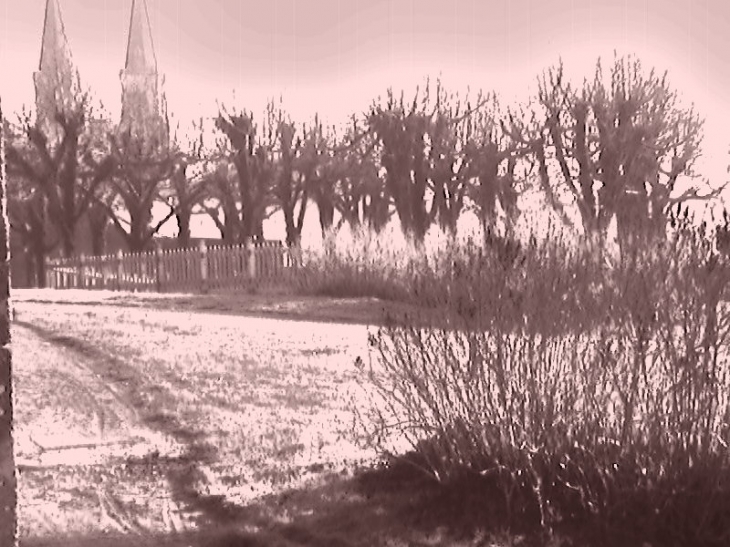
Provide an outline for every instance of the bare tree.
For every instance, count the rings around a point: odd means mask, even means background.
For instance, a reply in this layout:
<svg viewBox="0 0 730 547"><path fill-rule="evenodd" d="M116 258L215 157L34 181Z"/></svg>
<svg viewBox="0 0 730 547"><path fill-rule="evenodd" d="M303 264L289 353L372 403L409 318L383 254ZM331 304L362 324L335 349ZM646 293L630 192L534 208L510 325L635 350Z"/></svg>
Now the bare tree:
<svg viewBox="0 0 730 547"><path fill-rule="evenodd" d="M399 101L394 98L392 90L388 90L385 106L374 104L368 116L368 127L377 137L381 146L380 163L386 172L386 187L393 201L404 232L410 234L418 242L422 242L428 228L435 220L448 230L455 230L457 220L463 207L468 181L466 166L463 162L463 153L469 126L466 120L482 107L484 100L480 94L474 107L463 107L458 97L448 95L438 80L433 94L428 80L423 95L420 99L418 89L410 106L405 104L402 93ZM426 196L429 191L434 195L429 208Z"/></svg>
<svg viewBox="0 0 730 547"><path fill-rule="evenodd" d="M9 227L19 238L23 248L26 261L26 281L29 286L45 287L45 261L47 256L58 244L58 239L52 239L53 230L49 229L50 222L47 213L46 198L39 190L29 185L22 177L6 175L6 184L8 211Z"/></svg>
<svg viewBox="0 0 730 547"><path fill-rule="evenodd" d="M19 238L24 252L26 271L26 281L29 286L43 287L45 283L45 264L46 256L56 248L59 242L58 237L53 237L54 231L48 213L47 198L43 192L31 181L17 173L6 170L6 199L8 206L7 212L10 230ZM5 143L15 143L16 149L23 149L24 143L21 135L5 120L3 130Z"/></svg>
<svg viewBox="0 0 730 547"><path fill-rule="evenodd" d="M309 130L304 125L298 132L296 125L286 118L281 108L276 111L273 103L269 103L268 112L268 124L275 127L278 157L273 188L273 195L284 216L287 246L299 245L308 202L311 180L315 173L317 156L315 145L315 133L318 123L315 119L315 129Z"/></svg>
<svg viewBox="0 0 730 547"><path fill-rule="evenodd" d="M10 286L9 237L7 215L7 192L5 172L5 152L4 141L5 131L0 130L0 334L0 536L0 545L14 545L16 540L17 485L16 481L12 434L13 424L12 356L10 346ZM0 108L0 129L4 128L4 119Z"/></svg>
<svg viewBox="0 0 730 547"><path fill-rule="evenodd" d="M336 144L336 133L333 127L329 132L320 126L311 139L311 153L316 157L314 170L309 181L309 197L317 206L322 238L333 225L335 209L335 186L339 177L341 163L340 157L334 148Z"/></svg>
<svg viewBox="0 0 730 547"><path fill-rule="evenodd" d="M436 94L436 105L430 126L430 145L428 153L428 161L433 193L433 205L436 219L443 230L455 235L458 220L464 208L473 170L470 162L478 159L467 154L474 132L474 118L483 108L485 100L480 92L476 100L477 108L472 108L471 103L468 99L464 101L456 94L449 96L437 81Z"/></svg>
<svg viewBox="0 0 730 547"><path fill-rule="evenodd" d="M274 128L269 128L267 141L263 142L257 135L257 127L249 113L229 114L220 112L216 120L216 126L228 139L221 153L226 159L216 171L212 183L212 193L222 205L225 220L222 225L218 219L218 213L207 206L208 212L220 228L225 226L224 238L234 243L241 243L251 237L263 237L263 220L270 214L273 203L272 188L274 177L274 164L271 151L273 146ZM227 165L231 165L236 169L230 170Z"/></svg>
<svg viewBox="0 0 730 547"><path fill-rule="evenodd" d="M554 197L556 191L563 190L572 196L580 214L584 231L604 236L612 217L616 217L620 243L637 230L660 236L665 232L667 207L679 201L710 196L700 196L697 188L691 188L677 197L671 196L681 177L692 179L692 165L700 150L702 122L692 108L686 110L678 106L676 93L669 88L665 74L660 77L652 70L647 76L637 58L618 58L614 59L608 83L604 82L604 73L599 59L593 82L585 81L582 88L576 90L564 79L562 63L543 74L539 80L538 100L544 115L532 128L532 134L511 120L509 133L517 141L527 146L535 156L539 167L541 186L556 207L563 208Z"/></svg>
<svg viewBox="0 0 730 547"><path fill-rule="evenodd" d="M122 234L129 250L133 252L143 252L157 232L174 214L174 209L153 225L152 212L153 203L159 198L161 184L173 175L177 164L177 158L169 149L157 143L144 141L131 136L130 131L110 135L114 169L110 184L116 198L112 205L100 197L96 199L96 203L107 211L110 219Z"/></svg>
<svg viewBox="0 0 730 547"><path fill-rule="evenodd" d="M103 120L94 119L94 113L89 105L89 96L85 93L74 106L55 112L55 121L60 130L61 140L51 139L44 133L43 124L32 122L27 114L21 118L20 131L24 138L12 140L7 150L8 170L11 175L25 178L45 196L49 218L58 231L64 256L72 256L75 252L77 224L89 208L100 185L111 175L113 163L108 155L98 153L104 146Z"/></svg>
<svg viewBox="0 0 730 547"><path fill-rule="evenodd" d="M380 161L386 172L386 186L393 200L403 232L411 236L418 242L422 242L435 216L435 209L433 205L429 210L426 200L426 194L429 184L426 162L426 144L425 140L430 124L430 114L425 111L426 101L419 103L418 90L410 106L405 105L403 93L398 101L389 88L385 105L374 105L369 113L367 122L369 127L378 137L382 148Z"/></svg>
<svg viewBox="0 0 730 547"><path fill-rule="evenodd" d="M519 150L515 144L502 129L501 120L502 112L496 95L490 95L484 107L465 120L467 137L464 147L464 161L471 183L466 190L473 204L482 229L485 247L491 244L496 232L496 224L499 208L505 213L506 231L510 232L519 216L520 212L517 206L518 197L525 188L520 188L520 178L516 173L519 155Z"/></svg>
<svg viewBox="0 0 730 547"><path fill-rule="evenodd" d="M196 174L191 173L191 168L200 167L206 162L205 154L203 118L199 122L193 125L192 130L197 133L197 138L187 139L187 144L183 144L177 133L173 136L173 146L181 152L177 156L177 162L171 177L163 182L160 193L163 200L174 214L178 227L178 248L189 248L191 235L190 228L191 219L196 206L200 205L207 195L209 178L200 173ZM181 146L186 148L180 151Z"/></svg>
<svg viewBox="0 0 730 547"><path fill-rule="evenodd" d="M242 241L240 234L240 220L238 204L236 177L231 165L225 160L220 160L213 171L204 175L208 191L201 204L202 208L212 219L220 233L222 241L227 244L236 244ZM220 218L222 212L223 219Z"/></svg>
<svg viewBox="0 0 730 547"><path fill-rule="evenodd" d="M391 218L391 197L384 178L380 174L379 156L381 152L379 138L366 128L361 128L353 115L349 127L335 153L333 173L337 181L335 188L336 207L342 216L341 222L347 222L353 229L365 223L376 232L380 232Z"/></svg>

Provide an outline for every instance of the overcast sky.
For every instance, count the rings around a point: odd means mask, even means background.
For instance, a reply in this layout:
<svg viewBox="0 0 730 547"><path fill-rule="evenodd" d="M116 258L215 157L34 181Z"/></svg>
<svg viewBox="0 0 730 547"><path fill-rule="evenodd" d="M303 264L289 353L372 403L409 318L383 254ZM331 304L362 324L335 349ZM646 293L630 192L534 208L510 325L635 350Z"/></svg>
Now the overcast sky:
<svg viewBox="0 0 730 547"><path fill-rule="evenodd" d="M726 97L730 88L730 2L705 0L273 0L258 2L238 0L147 0L159 70L166 76L166 92L170 110L179 118L214 115L216 98L228 105L235 105L260 111L267 97L284 93L284 105L295 118L306 118L317 112L336 121L352 112L365 110L371 101L390 86L409 89L426 77L440 75L449 89L497 89L509 100L524 100L538 73L562 56L571 75L590 76L598 55L635 53L649 66L669 70L670 82L708 118L706 151L714 157L714 176L727 161L728 144ZM119 72L124 62L131 0L59 0L68 39L84 85L92 88L115 117L119 112L120 87ZM45 0L0 0L0 88L5 112L13 113L24 103L33 104L32 73L38 66Z"/></svg>

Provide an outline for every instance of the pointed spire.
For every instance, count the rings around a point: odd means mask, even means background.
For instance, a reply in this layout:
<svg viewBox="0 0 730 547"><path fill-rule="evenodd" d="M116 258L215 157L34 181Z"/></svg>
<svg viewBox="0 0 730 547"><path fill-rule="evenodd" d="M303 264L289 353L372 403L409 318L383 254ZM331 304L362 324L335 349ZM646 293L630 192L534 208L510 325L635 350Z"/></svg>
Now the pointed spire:
<svg viewBox="0 0 730 547"><path fill-rule="evenodd" d="M71 55L66 36L58 0L47 0L46 6L39 67L39 71L44 72L49 72L67 68L65 65L71 65Z"/></svg>
<svg viewBox="0 0 730 547"><path fill-rule="evenodd" d="M36 106L38 119L51 134L56 132L53 127L56 113L67 110L73 106L78 99L80 88L78 73L74 66L62 19L58 0L46 0L46 6L39 69L34 75L36 94Z"/></svg>
<svg viewBox="0 0 730 547"><path fill-rule="evenodd" d="M159 78L152 39L151 29L145 0L132 0L127 52L125 66L121 72L122 94L122 113L120 123L120 129L125 132L129 130L132 134L163 145L168 142L169 130L165 122L162 110L165 106L164 94L159 91L164 78Z"/></svg>
<svg viewBox="0 0 730 547"><path fill-rule="evenodd" d="M125 70L135 73L157 73L157 64L153 46L152 37L146 2L145 0L133 0L132 3Z"/></svg>

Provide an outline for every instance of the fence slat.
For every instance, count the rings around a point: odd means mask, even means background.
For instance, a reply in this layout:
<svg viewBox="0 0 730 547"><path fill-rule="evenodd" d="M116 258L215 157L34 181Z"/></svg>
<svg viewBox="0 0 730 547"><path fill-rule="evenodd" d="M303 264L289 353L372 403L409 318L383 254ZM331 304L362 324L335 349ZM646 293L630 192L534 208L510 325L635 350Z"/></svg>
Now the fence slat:
<svg viewBox="0 0 730 547"><path fill-rule="evenodd" d="M117 254L50 259L46 261L46 286L56 289L76 288L166 292L205 292L211 289L229 287L241 288L254 281L266 283L283 281L294 263L292 252L279 241L247 241L243 244L207 247L204 240L195 248L165 250L158 248L153 251L140 253L124 253L120 250Z"/></svg>

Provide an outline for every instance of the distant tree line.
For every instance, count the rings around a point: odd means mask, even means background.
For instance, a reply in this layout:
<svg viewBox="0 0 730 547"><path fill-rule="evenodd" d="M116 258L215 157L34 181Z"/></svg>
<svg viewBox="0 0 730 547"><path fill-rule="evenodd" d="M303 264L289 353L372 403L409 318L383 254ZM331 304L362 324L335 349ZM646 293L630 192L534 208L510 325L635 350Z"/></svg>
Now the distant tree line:
<svg viewBox="0 0 730 547"><path fill-rule="evenodd" d="M184 134L174 127L169 143L147 142L120 130L91 105L89 93L79 96L74 106L54 113L62 137L51 141L35 118L24 112L15 123L5 122L9 225L32 259L38 284L44 283L44 257L58 247L65 256L75 255L78 223L88 222L94 255L105 252L105 227L116 226L131 252L145 250L166 222L177 222L179 246L189 246L191 217L198 212L209 215L226 243L240 243L251 237L263 237L263 220L280 210L283 214L288 246L300 243L307 206L316 205L322 234L336 225L367 226L378 232L396 215L402 229L415 243L422 242L432 224L454 235L459 217L467 210L476 214L489 244L501 210L509 228L519 217L518 197L524 192L537 189L557 216L569 225L568 207L577 207L582 229L603 239L614 217L621 243L638 229L661 236L673 205L689 199L715 197L719 190L700 196L694 185L678 196L672 195L680 179L693 180L692 164L700 153L702 121L693 110L681 108L664 75L644 71L636 58L615 58L607 76L599 60L594 76L576 87L565 80L562 62L539 75L537 96L516 108L502 108L496 94L481 92L471 97L448 92L440 81L428 81L410 98L390 90L344 128L325 126L317 116L311 123L293 122L280 102L271 101L260 119L245 109L220 108L214 119L215 143L205 143L209 131L202 119ZM168 212L162 219L153 220L153 204L163 203Z"/></svg>

